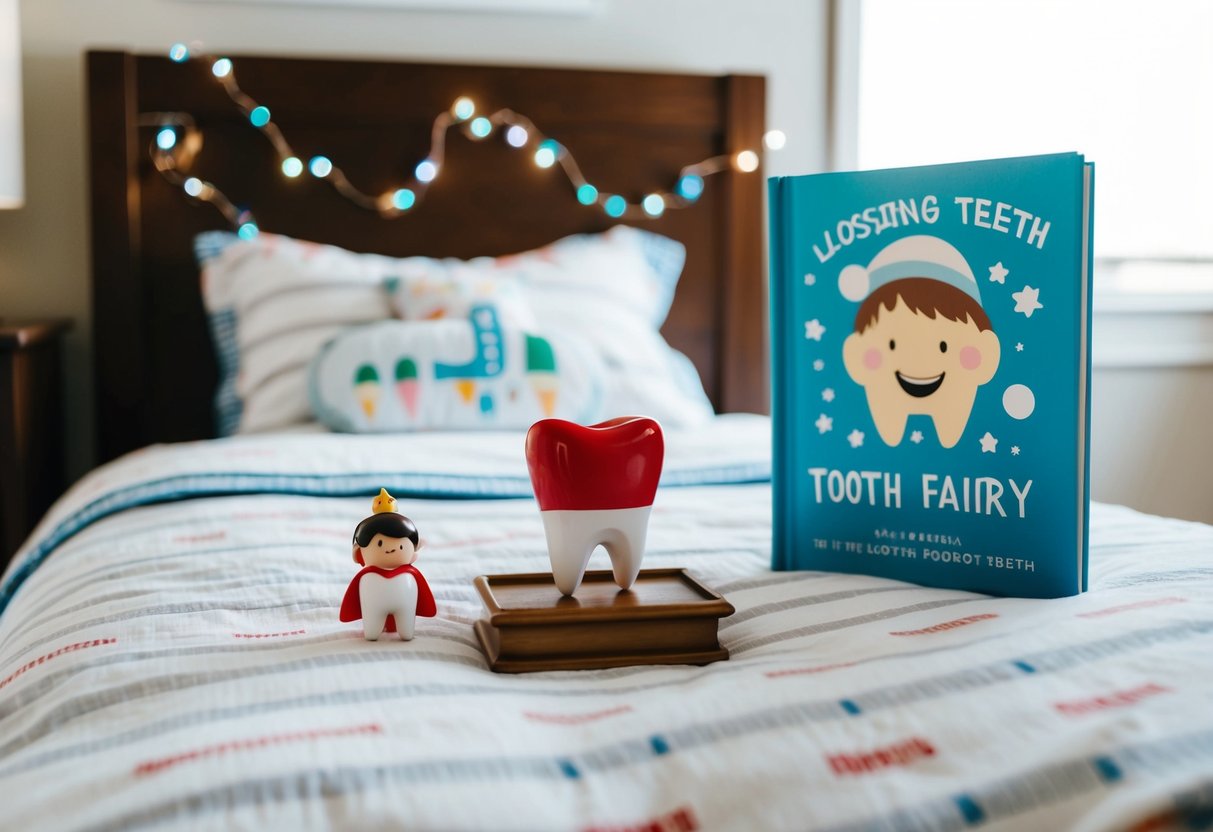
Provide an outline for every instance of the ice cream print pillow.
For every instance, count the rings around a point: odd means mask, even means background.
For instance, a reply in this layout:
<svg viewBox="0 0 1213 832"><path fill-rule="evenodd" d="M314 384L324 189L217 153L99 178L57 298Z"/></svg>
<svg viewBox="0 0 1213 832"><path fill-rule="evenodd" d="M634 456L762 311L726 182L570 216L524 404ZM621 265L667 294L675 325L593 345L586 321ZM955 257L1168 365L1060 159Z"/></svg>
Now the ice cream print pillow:
<svg viewBox="0 0 1213 832"><path fill-rule="evenodd" d="M350 329L327 344L310 364L309 393L315 416L330 429L345 432L387 432L428 429L455 430L525 428L538 419L552 416L586 423L600 418L604 369L594 352L571 335L543 336L500 321L493 305L472 306L466 318L425 321L385 321Z"/></svg>

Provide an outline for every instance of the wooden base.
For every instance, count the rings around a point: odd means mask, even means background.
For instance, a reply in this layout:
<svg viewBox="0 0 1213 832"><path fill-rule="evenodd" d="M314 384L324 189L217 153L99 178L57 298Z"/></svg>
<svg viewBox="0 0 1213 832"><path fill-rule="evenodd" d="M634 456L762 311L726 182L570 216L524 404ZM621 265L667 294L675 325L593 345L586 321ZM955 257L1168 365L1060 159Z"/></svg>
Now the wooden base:
<svg viewBox="0 0 1213 832"><path fill-rule="evenodd" d="M729 658L717 639L718 620L735 612L732 605L681 569L642 570L631 590L619 590L610 571L588 571L575 596L562 596L549 573L479 576L473 581L485 606L485 616L474 624L474 630L493 671L510 673L555 670L576 670L652 664L706 664Z"/></svg>

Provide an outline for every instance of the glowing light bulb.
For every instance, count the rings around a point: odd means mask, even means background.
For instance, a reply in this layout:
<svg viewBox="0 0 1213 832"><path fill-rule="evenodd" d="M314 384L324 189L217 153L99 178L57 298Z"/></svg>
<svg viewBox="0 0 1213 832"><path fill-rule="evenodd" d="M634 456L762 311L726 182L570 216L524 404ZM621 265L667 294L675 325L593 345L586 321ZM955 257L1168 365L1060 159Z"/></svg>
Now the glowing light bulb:
<svg viewBox="0 0 1213 832"><path fill-rule="evenodd" d="M752 150L747 149L735 154L734 162L738 170L748 173L757 170L759 163L759 156Z"/></svg>
<svg viewBox="0 0 1213 832"><path fill-rule="evenodd" d="M259 128L264 126L269 123L271 116L270 110L264 106L258 106L249 112L249 119L252 125Z"/></svg>
<svg viewBox="0 0 1213 832"><path fill-rule="evenodd" d="M394 208L403 211L410 209L415 204L416 200L415 194L411 189L405 188L401 188L393 193L391 201Z"/></svg>
<svg viewBox="0 0 1213 832"><path fill-rule="evenodd" d="M653 217L658 217L662 215L665 209L665 203L664 198L659 194L653 193L646 196L642 202L642 206L646 213Z"/></svg>
<svg viewBox="0 0 1213 832"><path fill-rule="evenodd" d="M433 181L438 174L438 166L428 158L419 162L415 169L415 176L418 181L424 183L429 183Z"/></svg>
<svg viewBox="0 0 1213 832"><path fill-rule="evenodd" d="M786 144L787 138L785 133L781 130L777 129L773 129L766 132L763 139L765 147L771 150L781 150Z"/></svg>
<svg viewBox="0 0 1213 832"><path fill-rule="evenodd" d="M214 76L218 78L222 78L227 76L231 73L233 65L230 59L224 58L220 58L213 63L211 69Z"/></svg>
<svg viewBox="0 0 1213 832"><path fill-rule="evenodd" d="M203 192L204 186L203 182L199 179L195 177L189 177L183 184L183 188L186 194L192 197L198 197Z"/></svg>
<svg viewBox="0 0 1213 832"><path fill-rule="evenodd" d="M484 138L490 135L492 131L492 123L488 118L481 116L472 120L469 126L470 131L473 136L480 139Z"/></svg>
<svg viewBox="0 0 1213 832"><path fill-rule="evenodd" d="M172 61L179 63L186 61L189 57L189 51L186 45L182 43L174 43L170 48L168 54Z"/></svg>
<svg viewBox="0 0 1213 832"><path fill-rule="evenodd" d="M250 221L240 224L237 232L240 237L246 241L255 239L259 233L259 229L255 222Z"/></svg>
<svg viewBox="0 0 1213 832"><path fill-rule="evenodd" d="M676 192L684 199L690 202L694 202L702 195L704 188L704 181L701 176L694 174L686 174L679 179L676 188Z"/></svg>
<svg viewBox="0 0 1213 832"><path fill-rule="evenodd" d="M177 144L177 135L175 129L168 127L164 127L157 132L156 139L156 144L162 150L170 150Z"/></svg>
<svg viewBox="0 0 1213 832"><path fill-rule="evenodd" d="M541 168L549 168L553 166L557 160L559 145L553 140L548 139L541 142L534 155L535 164Z"/></svg>
<svg viewBox="0 0 1213 832"><path fill-rule="evenodd" d="M298 157L290 156L283 160L281 164L281 169L284 175L290 178L297 178L302 172L304 167L303 163Z"/></svg>
<svg viewBox="0 0 1213 832"><path fill-rule="evenodd" d="M312 175L319 178L323 178L329 175L333 168L333 164L327 157L318 155L311 158L308 164L308 168Z"/></svg>
<svg viewBox="0 0 1213 832"><path fill-rule="evenodd" d="M472 117L475 112L475 104L471 98L464 96L460 96L453 104L451 110L452 114L457 118L461 120L466 120Z"/></svg>
<svg viewBox="0 0 1213 832"><path fill-rule="evenodd" d="M579 202L584 205L591 205L595 204L598 198L598 191L596 187L587 183L578 187L576 195Z"/></svg>
<svg viewBox="0 0 1213 832"><path fill-rule="evenodd" d="M620 217L625 213L627 206L626 200L621 195L611 195L606 200L604 204L604 210L607 215L616 218Z"/></svg>
<svg viewBox="0 0 1213 832"><path fill-rule="evenodd" d="M520 125L511 125L506 132L506 142L513 147L518 148L524 147L529 142L529 134L527 130Z"/></svg>

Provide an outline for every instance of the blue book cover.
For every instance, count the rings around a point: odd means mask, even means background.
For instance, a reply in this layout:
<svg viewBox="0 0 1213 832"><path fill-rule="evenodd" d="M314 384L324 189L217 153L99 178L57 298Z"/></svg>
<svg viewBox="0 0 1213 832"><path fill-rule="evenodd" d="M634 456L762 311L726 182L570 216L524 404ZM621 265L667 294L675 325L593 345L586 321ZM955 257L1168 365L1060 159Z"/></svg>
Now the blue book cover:
<svg viewBox="0 0 1213 832"><path fill-rule="evenodd" d="M1087 568L1091 262L1093 166L1076 153L908 168L770 179L774 508L773 569L866 573L933 586L1020 597L1061 597L1086 590Z"/></svg>

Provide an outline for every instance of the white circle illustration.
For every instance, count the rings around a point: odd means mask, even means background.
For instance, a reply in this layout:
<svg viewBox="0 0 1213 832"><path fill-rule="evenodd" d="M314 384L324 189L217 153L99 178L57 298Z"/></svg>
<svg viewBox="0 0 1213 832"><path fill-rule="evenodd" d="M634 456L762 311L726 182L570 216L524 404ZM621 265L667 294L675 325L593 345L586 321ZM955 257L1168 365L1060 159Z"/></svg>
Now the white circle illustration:
<svg viewBox="0 0 1213 832"><path fill-rule="evenodd" d="M1027 419L1035 409L1035 397L1030 388L1022 384L1014 384L1005 389L1002 400L1004 408L1011 417L1018 420Z"/></svg>
<svg viewBox="0 0 1213 832"><path fill-rule="evenodd" d="M841 271L839 279L839 289L844 298L851 301L861 301L867 296L870 285L870 279L866 268L858 265L849 265Z"/></svg>

